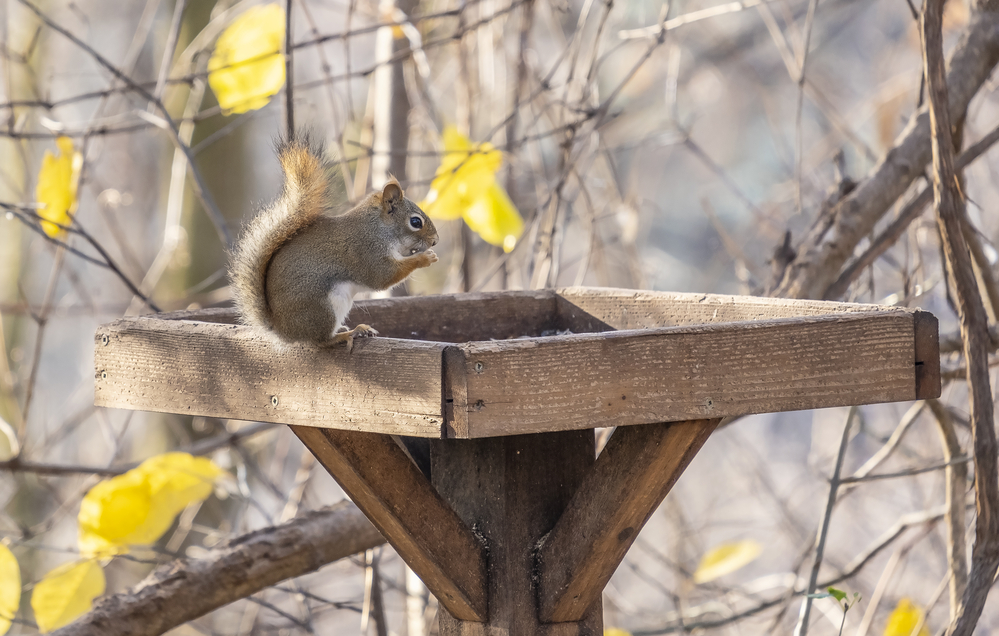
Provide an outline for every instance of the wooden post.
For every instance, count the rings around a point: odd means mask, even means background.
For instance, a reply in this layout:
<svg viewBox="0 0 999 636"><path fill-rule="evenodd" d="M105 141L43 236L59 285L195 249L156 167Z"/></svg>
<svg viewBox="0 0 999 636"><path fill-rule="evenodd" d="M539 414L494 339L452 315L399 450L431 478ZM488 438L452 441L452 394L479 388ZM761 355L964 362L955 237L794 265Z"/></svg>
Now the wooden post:
<svg viewBox="0 0 999 636"><path fill-rule="evenodd" d="M521 435L471 440L432 440L432 480L438 491L477 536L485 542L487 552L488 610L486 622L460 621L443 608L439 611L441 636L484 636L492 634L563 636L602 636L602 606L599 598L584 612L578 622L544 624L539 618L537 554L547 534L554 527L594 462L594 435L591 429L575 431Z"/></svg>

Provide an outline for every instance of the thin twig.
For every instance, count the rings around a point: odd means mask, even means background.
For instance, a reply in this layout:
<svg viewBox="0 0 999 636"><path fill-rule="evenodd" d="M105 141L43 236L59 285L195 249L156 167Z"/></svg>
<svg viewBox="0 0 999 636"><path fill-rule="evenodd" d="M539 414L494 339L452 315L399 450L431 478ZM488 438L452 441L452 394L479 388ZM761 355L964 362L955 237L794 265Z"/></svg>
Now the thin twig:
<svg viewBox="0 0 999 636"><path fill-rule="evenodd" d="M161 114L173 141L185 154L188 160L188 166L194 178L195 192L204 207L224 246L231 245L232 237L224 218L212 199L200 172L197 168L189 147L181 141L177 127L163 103L144 88L122 72L92 48L69 31L57 24L27 0L17 0L35 14L50 28L61 34L89 54L92 58L154 106Z"/></svg>
<svg viewBox="0 0 999 636"><path fill-rule="evenodd" d="M812 595L817 588L818 575L822 563L827 536L832 514L837 498L837 493L840 483L840 475L846 452L853 420L858 408L854 406L849 408L835 465L831 479L825 512L816 542L815 555L800 617L795 632L796 636L806 636L808 627L808 623L812 602Z"/></svg>
<svg viewBox="0 0 999 636"><path fill-rule="evenodd" d="M896 541L911 527L920 525L936 523L945 513L944 506L920 512L907 514L902 517L866 550L851 561L840 574L825 580L815 587L820 588L837 585L856 576L879 555ZM633 636L654 636L676 632L690 632L700 629L706 630L726 626L755 615L784 603L790 598L804 594L804 590L791 590L787 596L783 595L763 601L753 606L716 620L684 620L656 628L632 630Z"/></svg>
<svg viewBox="0 0 999 636"><path fill-rule="evenodd" d="M936 464L929 466L909 469L895 472L870 475L862 477L848 477L841 480L841 484L860 483L906 477L947 469L955 466L964 465L971 461L972 458L960 455L941 463Z"/></svg>
<svg viewBox="0 0 999 636"><path fill-rule="evenodd" d="M66 225L53 221L44 221L67 232L83 237L101 255L104 260L97 259L74 248L66 242L47 234L41 226L41 217L34 211L24 207L0 202L0 208L5 209L8 213L61 250L68 252L92 264L111 270L129 289L133 294L139 298L155 312L161 312L160 308L145 295L140 292L138 288L111 258L102 245L80 226L79 221L74 218L73 225Z"/></svg>
<svg viewBox="0 0 999 636"><path fill-rule="evenodd" d="M157 98L162 98L163 92L167 82L180 32L183 22L182 23L183 14L187 4L187 0L176 0L170 27L161 60L160 68L153 94Z"/></svg>

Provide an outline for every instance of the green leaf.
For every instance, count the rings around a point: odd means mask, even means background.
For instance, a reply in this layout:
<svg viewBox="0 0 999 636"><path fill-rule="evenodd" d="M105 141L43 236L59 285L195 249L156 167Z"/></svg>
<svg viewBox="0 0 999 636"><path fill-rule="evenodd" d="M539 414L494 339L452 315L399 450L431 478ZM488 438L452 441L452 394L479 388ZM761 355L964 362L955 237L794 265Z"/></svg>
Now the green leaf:
<svg viewBox="0 0 999 636"><path fill-rule="evenodd" d="M847 597L847 593L841 590L837 589L833 587L828 587L827 590L830 595L836 598L837 601L842 601Z"/></svg>

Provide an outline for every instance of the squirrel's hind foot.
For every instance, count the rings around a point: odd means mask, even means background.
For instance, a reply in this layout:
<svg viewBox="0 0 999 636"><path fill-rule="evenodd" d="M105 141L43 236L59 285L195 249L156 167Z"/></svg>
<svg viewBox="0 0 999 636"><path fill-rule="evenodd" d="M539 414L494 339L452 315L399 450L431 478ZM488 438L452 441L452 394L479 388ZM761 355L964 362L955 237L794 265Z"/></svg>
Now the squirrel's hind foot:
<svg viewBox="0 0 999 636"><path fill-rule="evenodd" d="M354 338L374 337L379 334L376 329L364 324L359 324L352 329L338 333L331 338L324 346L334 346L342 343L346 345L347 352L350 353L352 350Z"/></svg>

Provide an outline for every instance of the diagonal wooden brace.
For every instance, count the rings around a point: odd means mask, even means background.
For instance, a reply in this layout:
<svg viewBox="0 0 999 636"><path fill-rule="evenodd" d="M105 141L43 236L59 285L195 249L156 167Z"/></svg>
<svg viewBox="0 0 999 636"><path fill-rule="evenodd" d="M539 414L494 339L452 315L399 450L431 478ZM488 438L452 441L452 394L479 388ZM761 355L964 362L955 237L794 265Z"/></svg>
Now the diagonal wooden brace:
<svg viewBox="0 0 999 636"><path fill-rule="evenodd" d="M617 428L546 540L539 554L539 604L541 621L548 623L579 621L590 607L600 599L601 593L643 526L720 421L711 419L621 427Z"/></svg>
<svg viewBox="0 0 999 636"><path fill-rule="evenodd" d="M484 621L487 615L486 562L484 549L464 523L389 435L300 426L291 426L295 433L422 580L443 606L454 616L469 621Z"/></svg>

